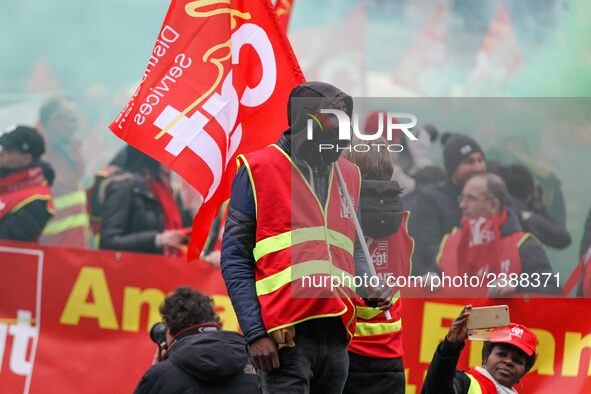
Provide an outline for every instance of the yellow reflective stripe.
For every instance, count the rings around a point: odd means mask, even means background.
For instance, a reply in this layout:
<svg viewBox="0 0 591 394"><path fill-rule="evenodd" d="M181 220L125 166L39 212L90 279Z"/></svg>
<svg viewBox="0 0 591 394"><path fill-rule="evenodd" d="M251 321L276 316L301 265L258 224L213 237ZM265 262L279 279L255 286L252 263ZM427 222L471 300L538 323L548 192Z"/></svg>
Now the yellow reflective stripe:
<svg viewBox="0 0 591 394"><path fill-rule="evenodd" d="M532 234L528 233L525 233L520 239L518 242L517 247L520 248L525 241L529 238L531 237L535 239Z"/></svg>
<svg viewBox="0 0 591 394"><path fill-rule="evenodd" d="M13 213L17 211L26 205L36 200L45 200L47 201L51 199L51 196L45 195L32 195L15 206L9 213ZM48 206L47 210L51 213L53 213L53 212Z"/></svg>
<svg viewBox="0 0 591 394"><path fill-rule="evenodd" d="M468 373L466 373L470 380L470 385L467 394L482 394L482 389L479 382L471 375Z"/></svg>
<svg viewBox="0 0 591 394"><path fill-rule="evenodd" d="M348 308L345 304L344 306L345 308L341 311L337 313L327 314L323 314L311 316L292 322L269 329L267 332L270 333L287 327L294 326L300 323L314 319L329 317L335 317L340 316L347 312Z"/></svg>
<svg viewBox="0 0 591 394"><path fill-rule="evenodd" d="M90 224L88 215L85 213L81 213L79 214L73 215L60 219L55 219L49 222L43 231L43 235L52 235L56 234L79 227L87 228Z"/></svg>
<svg viewBox="0 0 591 394"><path fill-rule="evenodd" d="M332 245L340 248L352 255L354 254L354 246L353 242L350 238L343 234L339 232L334 230L328 229L328 242Z"/></svg>
<svg viewBox="0 0 591 394"><path fill-rule="evenodd" d="M313 241L324 241L326 232L323 226L312 227L297 229L272 236L257 242L253 251L253 255L256 261L268 254L279 251L304 242ZM327 234L329 243L343 249L353 256L354 246L352 241L345 235L333 230L328 230Z"/></svg>
<svg viewBox="0 0 591 394"><path fill-rule="evenodd" d="M458 229L457 227L454 227L451 232L445 235L442 240L439 247L439 250L436 256L436 264L439 268L440 266L440 261L445 247L449 237L453 235ZM414 249L413 247L413 251L414 253Z"/></svg>
<svg viewBox="0 0 591 394"><path fill-rule="evenodd" d="M310 276L316 274L325 274L330 275L333 277L338 275L339 278L346 277L350 277L350 282L352 286L354 282L353 276L347 272L334 267L329 261L323 260L312 260L301 263L292 265L277 273L256 282L256 290L258 296L269 294L277 290L283 286L301 278L305 276Z"/></svg>
<svg viewBox="0 0 591 394"><path fill-rule="evenodd" d="M240 154L236 159L238 169L241 165L241 161L245 166L249 177L253 194L253 197L255 205L255 216L258 220L258 206L256 189L254 179L251 171L250 166L244 155Z"/></svg>
<svg viewBox="0 0 591 394"><path fill-rule="evenodd" d="M401 319L393 322L381 323L357 322L356 326L355 336L363 336L376 335L397 332L401 330Z"/></svg>
<svg viewBox="0 0 591 394"><path fill-rule="evenodd" d="M304 276L321 273L330 274L330 262L323 260L313 260L290 266L283 270L275 274L260 280L256 281L256 291L259 296L268 294L273 292L285 285Z"/></svg>
<svg viewBox="0 0 591 394"><path fill-rule="evenodd" d="M356 306L356 314L358 318L366 320L370 320L378 315L383 312L379 308L359 306ZM400 298L400 291L397 291L393 296L392 300L392 304L396 303Z"/></svg>
<svg viewBox="0 0 591 394"><path fill-rule="evenodd" d="M56 210L60 210L72 207L73 206L86 204L86 195L84 191L81 190L70 193L54 198L54 203Z"/></svg>

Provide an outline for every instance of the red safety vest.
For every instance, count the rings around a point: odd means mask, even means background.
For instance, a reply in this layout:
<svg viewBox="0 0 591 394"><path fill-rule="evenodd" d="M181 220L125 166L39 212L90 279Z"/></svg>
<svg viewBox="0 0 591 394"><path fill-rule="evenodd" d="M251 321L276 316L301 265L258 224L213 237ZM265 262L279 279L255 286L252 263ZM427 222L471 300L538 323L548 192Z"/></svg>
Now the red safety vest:
<svg viewBox="0 0 591 394"><path fill-rule="evenodd" d="M498 392L494 383L490 379L483 375L476 369L473 368L465 372L470 379L470 386L467 394L497 394Z"/></svg>
<svg viewBox="0 0 591 394"><path fill-rule="evenodd" d="M402 338L401 305L400 293L398 290L393 299L393 305L390 311L393 320L386 320L384 312L377 308L368 307L361 303L356 306L357 322L355 335L349 346L349 351L366 357L385 358L399 358L403 356ZM368 246L377 274L385 280L387 276L401 276L408 277L411 270L411 260L414 247L414 242L408 233L408 220L410 213L405 210L402 225L398 231L388 237L377 239L371 239L367 238Z"/></svg>
<svg viewBox="0 0 591 394"><path fill-rule="evenodd" d="M469 258L478 260L472 262L472 267L475 272L466 272L465 268L459 267L460 253L467 250L460 251L459 247L469 248L468 244L462 244L462 238L464 230L460 229L454 228L451 233L445 236L442 241L436 261L441 271L450 276L462 275L466 273L470 275L477 275L486 272L502 273L509 274L513 273L522 274L522 265L519 253L519 248L524 241L530 236L530 234L519 231L503 237L483 247L479 245L477 254L471 254ZM492 256L499 261L493 262L487 261ZM498 269L490 269L491 266L498 267ZM477 270L474 269L475 266L480 268Z"/></svg>
<svg viewBox="0 0 591 394"><path fill-rule="evenodd" d="M54 214L54 209L51 190L45 178L41 167L34 167L11 174L0 180L0 220L24 207L31 202L38 200L46 200L48 213Z"/></svg>
<svg viewBox="0 0 591 394"><path fill-rule="evenodd" d="M316 318L340 316L349 336L355 331L355 310L351 298L355 298L354 290L345 286L331 288L331 280L338 278L349 278L345 284L352 284L355 271L354 250L356 235L352 218L355 213L359 199L360 181L359 170L355 165L345 160L337 161L354 204L355 212L348 209L333 166L329 178L329 187L326 205L322 207L311 187L289 156L276 145L271 145L263 149L238 157L238 164L246 166L251 183L256 205L256 242L253 252L256 263L255 271L256 289L261 308L263 321L268 332L291 326L304 321Z"/></svg>

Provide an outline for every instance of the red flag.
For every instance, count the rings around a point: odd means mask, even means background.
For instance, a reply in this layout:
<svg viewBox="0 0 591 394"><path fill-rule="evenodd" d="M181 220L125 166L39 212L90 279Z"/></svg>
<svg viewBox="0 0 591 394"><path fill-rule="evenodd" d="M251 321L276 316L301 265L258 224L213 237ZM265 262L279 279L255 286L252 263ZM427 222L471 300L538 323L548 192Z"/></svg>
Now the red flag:
<svg viewBox="0 0 591 394"><path fill-rule="evenodd" d="M278 18L279 23L283 29L283 31L287 34L292 13L293 8L294 0L277 0L275 7L275 11Z"/></svg>
<svg viewBox="0 0 591 394"><path fill-rule="evenodd" d="M425 94L426 87L432 85L433 81L429 77L443 68L447 61L447 51L446 18L448 14L449 5L445 4L434 8L427 22L416 39L398 63L395 70L393 77L394 82L404 87L409 88L416 93L421 95Z"/></svg>
<svg viewBox="0 0 591 394"><path fill-rule="evenodd" d="M164 21L140 84L125 108L110 126L111 130L122 139L171 168L191 184L204 197L204 203L194 220L193 231L189 252L189 260L197 257L205 241L212 221L220 205L229 195L232 179L236 171L235 156L240 153L252 151L274 142L287 127L287 103L290 90L304 79L292 49L277 21L273 5L267 0L239 0L199 1L173 0Z"/></svg>
<svg viewBox="0 0 591 394"><path fill-rule="evenodd" d="M468 79L467 83L471 91L482 95L490 94L494 95L497 91L499 86L511 77L519 68L523 62L523 57L516 38L506 3L504 1L499 3L495 15L490 24L489 29L483 41L480 49L477 55L474 68Z"/></svg>

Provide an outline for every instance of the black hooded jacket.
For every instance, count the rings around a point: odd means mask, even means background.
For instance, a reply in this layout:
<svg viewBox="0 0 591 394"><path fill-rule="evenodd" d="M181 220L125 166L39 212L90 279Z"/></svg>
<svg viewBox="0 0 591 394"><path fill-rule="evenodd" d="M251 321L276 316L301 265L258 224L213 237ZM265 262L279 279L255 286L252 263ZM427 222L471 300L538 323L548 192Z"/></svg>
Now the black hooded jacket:
<svg viewBox="0 0 591 394"><path fill-rule="evenodd" d="M248 343L267 335L263 322L255 285L255 260L252 252L255 244L256 224L256 211L254 197L247 171L243 165L238 171L234 179L222 243L221 264L222 273L241 328ZM300 128L303 121L296 115L314 110L304 106L311 101L294 100L294 104L302 103L302 107L294 108L289 107L289 122L292 128L284 132L276 144L291 157L309 182L314 185L313 189L321 203L325 203L328 193L328 178L330 170L329 164L312 166L297 157L293 152L292 146L296 127ZM333 87L322 83L307 83L305 87L295 88L291 95L303 98L316 97L321 106L323 94L327 97L336 97L344 93L332 90L325 91L326 86ZM367 263L358 241L355 246L355 258L358 274L367 273ZM323 324L320 321L329 319L313 319L310 324ZM318 332L327 329L320 326L313 330ZM331 323L328 327L335 327Z"/></svg>
<svg viewBox="0 0 591 394"><path fill-rule="evenodd" d="M146 372L135 390L135 394L211 393L235 393L250 394L259 393L259 387L258 376L251 363L246 348L246 344L242 336L234 332L226 331L190 335L177 340L169 350L168 359L154 365Z"/></svg>
<svg viewBox="0 0 591 394"><path fill-rule="evenodd" d="M52 216L52 214L48 209L48 201L41 199L33 199L19 209L6 215L0 222L0 239L6 239L20 241L35 241L41 233ZM29 168L41 167L47 183L51 186L55 177L55 172L49 163L41 160L37 160L25 168L13 169L0 169L0 179L19 171L23 171Z"/></svg>

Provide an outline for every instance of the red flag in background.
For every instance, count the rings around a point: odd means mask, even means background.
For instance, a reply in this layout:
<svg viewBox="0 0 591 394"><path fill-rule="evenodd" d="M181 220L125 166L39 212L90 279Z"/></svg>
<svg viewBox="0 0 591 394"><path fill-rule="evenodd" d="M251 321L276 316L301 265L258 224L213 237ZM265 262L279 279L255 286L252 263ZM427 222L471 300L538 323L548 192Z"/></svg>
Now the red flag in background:
<svg viewBox="0 0 591 394"><path fill-rule="evenodd" d="M474 69L469 77L467 85L469 90L478 94L495 94L501 84L511 77L515 72L523 63L523 58L512 25L505 1L501 1L497 7L495 15L491 21L488 32L484 38L480 49L477 55Z"/></svg>
<svg viewBox="0 0 591 394"><path fill-rule="evenodd" d="M448 52L447 48L446 19L448 14L449 2L437 6L433 11L424 27L415 41L397 64L393 77L394 82L413 91L417 94L424 95L426 90L433 81L429 79L431 73L440 71L446 65ZM435 75L434 78L440 78Z"/></svg>
<svg viewBox="0 0 591 394"><path fill-rule="evenodd" d="M267 0L238 0L210 2L173 0L164 21L140 84L125 108L109 127L119 137L172 169L190 183L204 197L204 203L195 218L189 251L189 260L198 257L218 208L229 195L232 179L236 171L235 156L240 153L252 151L274 142L287 127L287 103L290 90L304 79L289 42L277 21L273 5Z"/></svg>
<svg viewBox="0 0 591 394"><path fill-rule="evenodd" d="M292 13L293 8L294 0L277 0L275 7L275 11L278 18L279 23L283 29L283 31L287 34Z"/></svg>
<svg viewBox="0 0 591 394"><path fill-rule="evenodd" d="M39 93L55 93L61 91L60 86L56 76L46 57L42 57L37 60L27 84L27 91Z"/></svg>

